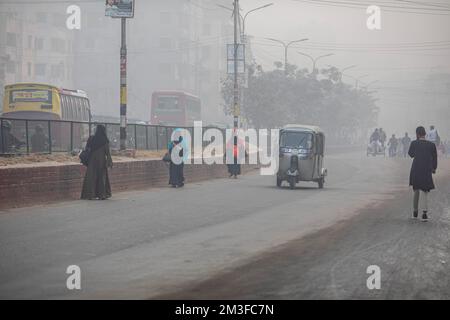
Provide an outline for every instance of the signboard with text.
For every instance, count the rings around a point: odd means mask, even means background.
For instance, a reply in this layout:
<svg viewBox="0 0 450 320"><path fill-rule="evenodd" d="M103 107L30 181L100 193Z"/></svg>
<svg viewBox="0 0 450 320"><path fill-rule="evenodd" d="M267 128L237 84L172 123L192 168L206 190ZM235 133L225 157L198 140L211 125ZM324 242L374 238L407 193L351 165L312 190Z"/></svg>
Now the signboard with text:
<svg viewBox="0 0 450 320"><path fill-rule="evenodd" d="M47 90L15 90L10 92L10 101L11 103L22 102L42 102L51 103L51 92Z"/></svg>
<svg viewBox="0 0 450 320"><path fill-rule="evenodd" d="M115 18L133 18L134 16L134 0L106 0L105 12L105 16L109 16Z"/></svg>

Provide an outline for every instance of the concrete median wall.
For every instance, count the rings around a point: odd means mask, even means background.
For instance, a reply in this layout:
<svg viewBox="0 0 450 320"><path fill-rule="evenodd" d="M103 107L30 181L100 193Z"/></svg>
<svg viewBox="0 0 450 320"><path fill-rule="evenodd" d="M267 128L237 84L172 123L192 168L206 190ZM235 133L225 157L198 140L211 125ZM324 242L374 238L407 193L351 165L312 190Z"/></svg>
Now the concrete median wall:
<svg viewBox="0 0 450 320"><path fill-rule="evenodd" d="M28 206L53 202L79 199L85 171L85 167L79 164L56 164L43 166L32 166L16 168L0 168L0 209ZM168 187L168 167L162 160L143 160L141 161L129 161L115 162L113 168L109 172L113 194L122 191L144 189L154 187ZM227 176L227 165L192 165L185 165L185 176L187 184L194 182L217 178L223 178ZM256 169L257 165L242 165L243 173Z"/></svg>

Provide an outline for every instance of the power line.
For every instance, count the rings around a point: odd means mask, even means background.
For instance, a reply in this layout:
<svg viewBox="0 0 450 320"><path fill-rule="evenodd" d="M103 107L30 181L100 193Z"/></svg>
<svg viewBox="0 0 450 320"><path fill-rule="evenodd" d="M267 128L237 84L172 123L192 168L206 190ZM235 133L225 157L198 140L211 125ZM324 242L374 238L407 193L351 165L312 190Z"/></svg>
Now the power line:
<svg viewBox="0 0 450 320"><path fill-rule="evenodd" d="M429 9L425 8L400 7L397 9L390 8L390 6L381 6L385 12L416 14L447 16L450 15L450 9L448 10L446 9L436 10L436 8ZM329 6L347 8L356 9L361 10L359 9L365 8L373 4L369 3L362 3L334 1L318 0L294 0L292 1L301 2L307 4L319 6ZM399 9L401 8L405 9L414 10L412 11L405 10ZM443 13L442 11L447 12L449 13Z"/></svg>

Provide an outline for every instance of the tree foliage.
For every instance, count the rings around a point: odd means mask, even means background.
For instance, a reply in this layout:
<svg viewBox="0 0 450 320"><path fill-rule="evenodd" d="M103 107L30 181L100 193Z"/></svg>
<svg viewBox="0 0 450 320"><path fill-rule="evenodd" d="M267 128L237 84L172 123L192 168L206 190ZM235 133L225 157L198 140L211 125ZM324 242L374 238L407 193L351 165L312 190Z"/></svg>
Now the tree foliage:
<svg viewBox="0 0 450 320"><path fill-rule="evenodd" d="M250 125L256 128L271 128L280 127L289 123L313 124L322 127L331 136L348 139L358 139L350 135L365 135L367 129L375 126L378 109L373 98L365 88L356 89L341 81L341 74L336 68L322 69L320 79L314 75L309 74L307 69L299 69L294 65L288 65L285 73L281 63L275 63L276 69L265 72L260 65L253 65L249 67L248 88L240 87L241 98L240 102L241 117L245 118ZM233 80L229 78L223 81L222 92L224 100L224 110L226 114L232 114L233 98Z"/></svg>

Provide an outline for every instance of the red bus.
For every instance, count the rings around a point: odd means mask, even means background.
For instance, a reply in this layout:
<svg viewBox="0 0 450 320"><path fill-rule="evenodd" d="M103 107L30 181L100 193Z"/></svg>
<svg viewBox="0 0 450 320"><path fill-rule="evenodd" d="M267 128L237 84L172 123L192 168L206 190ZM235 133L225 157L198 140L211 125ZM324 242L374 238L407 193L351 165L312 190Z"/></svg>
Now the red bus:
<svg viewBox="0 0 450 320"><path fill-rule="evenodd" d="M151 113L150 124L157 125L175 126L184 127L192 127L195 121L201 121L201 102L199 98L193 95L180 91L156 91L152 94L151 107Z"/></svg>

